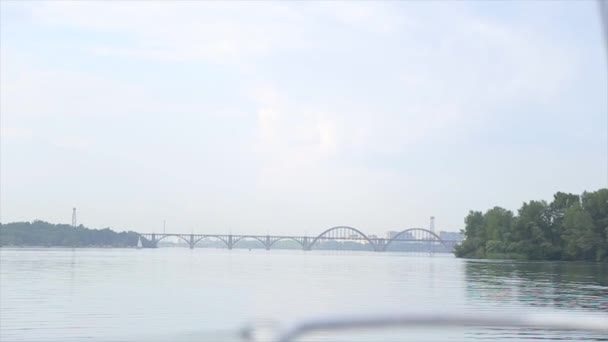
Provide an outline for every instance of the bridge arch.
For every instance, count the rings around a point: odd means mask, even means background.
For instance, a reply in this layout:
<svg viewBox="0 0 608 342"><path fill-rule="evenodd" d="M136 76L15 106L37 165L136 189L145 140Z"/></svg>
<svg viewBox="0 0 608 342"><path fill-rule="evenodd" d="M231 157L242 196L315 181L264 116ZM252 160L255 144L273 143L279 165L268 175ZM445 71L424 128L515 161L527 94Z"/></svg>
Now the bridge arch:
<svg viewBox="0 0 608 342"><path fill-rule="evenodd" d="M427 233L431 236L435 238L434 240L440 242L444 247L449 248L449 246L435 233L427 229L423 228L410 228L399 232L386 242L384 246L383 247L383 251L385 251L391 243L398 239L403 235L409 232L419 231L420 232ZM421 241L427 241L425 240L418 240Z"/></svg>
<svg viewBox="0 0 608 342"><path fill-rule="evenodd" d="M155 240L155 243L158 244L158 242L159 242L164 239L171 236L174 236L179 238L188 244L190 244L190 241L182 235L180 234L163 234L161 237Z"/></svg>
<svg viewBox="0 0 608 342"><path fill-rule="evenodd" d="M372 246L373 250L376 250L377 246L366 234L359 230L355 228L347 226L338 226L327 229L323 232L313 239L309 245L308 244L308 249L310 249L316 244L318 240L322 239L323 237L332 233L332 232L349 231L354 233L362 237Z"/></svg>
<svg viewBox="0 0 608 342"><path fill-rule="evenodd" d="M245 239L254 239L261 243L263 247L268 248L266 245L266 241L260 238L261 237L251 236L239 236L238 238L234 239L233 238L232 245L233 247L239 242Z"/></svg>
<svg viewBox="0 0 608 342"><path fill-rule="evenodd" d="M221 236L219 235L206 235L204 236L198 237L198 239L194 240L192 246L191 245L192 248L199 242L205 239L210 238L214 238L220 240L225 244L227 248L231 248L229 241L228 241Z"/></svg>
<svg viewBox="0 0 608 342"><path fill-rule="evenodd" d="M299 241L298 239L291 237L281 237L271 241L268 247L269 249L277 242L283 240L291 240L297 242L303 248L305 247L302 241Z"/></svg>

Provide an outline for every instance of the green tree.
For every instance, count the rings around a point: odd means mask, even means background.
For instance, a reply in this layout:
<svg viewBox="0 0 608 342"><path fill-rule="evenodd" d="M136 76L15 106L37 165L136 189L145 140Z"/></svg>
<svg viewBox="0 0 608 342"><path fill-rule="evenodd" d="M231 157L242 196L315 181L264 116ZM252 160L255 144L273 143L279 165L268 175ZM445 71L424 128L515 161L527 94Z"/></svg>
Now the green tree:
<svg viewBox="0 0 608 342"><path fill-rule="evenodd" d="M510 251L524 255L529 259L537 260L548 259L554 259L559 257L559 246L554 246L553 244L550 214L549 207L545 201L531 201L528 203L524 203L518 212L518 216L513 227L513 241L515 242L510 244Z"/></svg>
<svg viewBox="0 0 608 342"><path fill-rule="evenodd" d="M563 231L562 238L564 242L564 257L569 260L595 260L595 251L598 242L592 217L580 204L576 204L568 209L565 214L563 221Z"/></svg>
<svg viewBox="0 0 608 342"><path fill-rule="evenodd" d="M136 246L139 235L134 232L124 232L118 233L107 228L99 230L91 229L82 226L74 227L63 224L56 225L41 221L35 221L31 222L17 222L5 224L0 224L0 246L59 246L70 247L103 246L121 247Z"/></svg>
<svg viewBox="0 0 608 342"><path fill-rule="evenodd" d="M564 242L562 238L563 228L563 221L566 211L571 207L575 205L581 205L580 196L575 194L559 192L554 195L553 201L549 204L549 211L551 222L551 231L552 243L554 246L559 247L561 258L561 254L565 248Z"/></svg>
<svg viewBox="0 0 608 342"><path fill-rule="evenodd" d="M485 234L483 214L480 212L470 211L465 220L465 228L463 232L465 239L461 244L456 247L455 252L458 257L472 257L481 258L485 257L485 252L484 248L485 242Z"/></svg>
<svg viewBox="0 0 608 342"><path fill-rule="evenodd" d="M504 253L507 249L507 245L510 240L512 224L513 224L513 214L512 212L500 207L494 207L486 212L484 215L484 225L486 241L485 244L485 252L494 254L499 253Z"/></svg>
<svg viewBox="0 0 608 342"><path fill-rule="evenodd" d="M490 258L521 258L535 260L575 260L608 261L608 189L601 189L594 192L584 192L581 196L569 193L559 192L554 195L550 204L544 201L523 202L515 217L512 212L499 207L494 207L482 215L481 212L471 211L465 219L464 240L455 250L455 254L459 257Z"/></svg>
<svg viewBox="0 0 608 342"><path fill-rule="evenodd" d="M597 261L608 260L608 189L601 189L594 192L584 192L581 199L583 208L589 213L593 221L595 234L598 241L595 258Z"/></svg>

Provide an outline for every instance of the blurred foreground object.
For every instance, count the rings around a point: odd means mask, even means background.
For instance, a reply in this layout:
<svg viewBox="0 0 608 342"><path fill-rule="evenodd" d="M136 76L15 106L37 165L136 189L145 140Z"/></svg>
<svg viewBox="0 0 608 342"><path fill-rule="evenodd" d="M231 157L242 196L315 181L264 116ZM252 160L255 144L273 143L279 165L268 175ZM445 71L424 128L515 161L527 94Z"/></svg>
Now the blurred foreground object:
<svg viewBox="0 0 608 342"><path fill-rule="evenodd" d="M608 338L608 317L603 317L592 315L566 314L520 314L499 315L487 313L426 313L415 312L394 314L359 316L339 316L323 317L295 322L275 331L274 336L268 326L258 327L254 326L243 330L243 336L246 340L261 341L292 342L306 336L318 333L339 332L355 330L366 330L400 328L484 328L515 328L538 329L552 331L570 331L592 333Z"/></svg>

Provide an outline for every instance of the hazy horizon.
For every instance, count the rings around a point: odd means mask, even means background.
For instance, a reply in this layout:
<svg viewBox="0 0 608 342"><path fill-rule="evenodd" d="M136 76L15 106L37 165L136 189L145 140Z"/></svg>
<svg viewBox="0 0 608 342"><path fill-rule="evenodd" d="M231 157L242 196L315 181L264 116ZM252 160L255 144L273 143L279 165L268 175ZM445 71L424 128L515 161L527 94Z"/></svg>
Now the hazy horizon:
<svg viewBox="0 0 608 342"><path fill-rule="evenodd" d="M516 211L524 200L550 200L556 191L579 193L607 187L608 157L606 58L596 2L254 2L5 2L0 2L0 115L1 133L0 192L2 222L41 220L70 224L72 207L78 208L78 223L95 228L160 232L166 219L168 232L195 232L312 235L332 226L347 225L378 236L386 231L429 226L429 216L436 216L436 230L458 231L468 211L500 206Z"/></svg>

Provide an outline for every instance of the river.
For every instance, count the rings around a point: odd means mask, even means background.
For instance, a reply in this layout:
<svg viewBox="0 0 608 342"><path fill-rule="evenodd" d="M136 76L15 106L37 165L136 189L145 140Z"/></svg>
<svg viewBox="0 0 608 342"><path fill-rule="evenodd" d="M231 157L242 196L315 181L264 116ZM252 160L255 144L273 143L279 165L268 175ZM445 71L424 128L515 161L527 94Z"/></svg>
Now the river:
<svg viewBox="0 0 608 342"><path fill-rule="evenodd" d="M461 310L488 312L582 312L608 316L608 265L588 263L479 261L461 260L446 254L426 254L321 251L188 249L174 248L144 249L0 249L0 341L172 341L194 335L198 341L238 341L237 330L250 322L266 323L338 312L430 311ZM532 332L503 332L491 335L462 335L462 340L531 340L564 337ZM385 340L364 335L357 335L364 341ZM445 334L427 340L448 340Z"/></svg>

